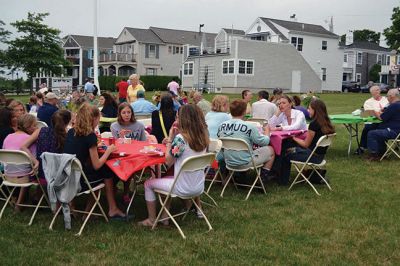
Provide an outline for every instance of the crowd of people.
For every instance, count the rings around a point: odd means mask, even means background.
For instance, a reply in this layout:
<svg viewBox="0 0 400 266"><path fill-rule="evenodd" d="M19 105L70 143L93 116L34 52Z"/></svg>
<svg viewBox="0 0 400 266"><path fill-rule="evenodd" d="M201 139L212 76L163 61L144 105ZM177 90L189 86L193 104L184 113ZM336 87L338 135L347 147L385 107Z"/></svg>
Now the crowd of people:
<svg viewBox="0 0 400 266"><path fill-rule="evenodd" d="M216 95L210 104L197 90L188 95L181 90L176 80L172 80L168 85L166 92L153 98L153 102L145 99L145 89L138 74L130 75L129 81L121 81L116 84L118 95L114 97L111 93L104 92L97 97L97 89L90 80L85 85L84 92L73 91L66 102L62 105L57 94L48 90L40 90L31 97L27 105L17 100L7 99L1 95L0 124L0 144L3 149L20 150L24 151L33 159L33 170L30 165L4 165L4 174L7 180L18 183L30 181L33 173L37 172L42 184L46 184L41 158L43 152L74 154L81 161L83 169L92 184L104 181L108 208L108 217L113 218L125 218L125 214L118 206L115 195L117 177L105 164L111 154L116 148L114 144L110 145L100 157L98 151L98 131L110 131L113 137L143 141L149 140L166 145L166 164L174 168L174 173L178 173L183 160L191 156L206 153L210 140L225 137L239 138L255 149L251 153L227 151L217 149L217 158L221 166L248 167L253 159L258 164L262 164L261 179L266 183L275 178L282 185L288 185L290 177L290 160L306 161L322 136L334 133L335 129L330 121L325 103L314 96L307 108L301 105L301 98L284 94L281 89L275 89L271 98L266 90L257 92L257 101L253 102L253 93L249 90L243 90L241 99L230 100L226 95ZM371 98L364 103L364 110L383 122L366 125L363 130L359 154L369 150L369 159L376 160L385 150L385 140L395 138L400 132L400 110L399 91L395 89L389 90L387 97L381 96L379 87L371 87ZM165 178L148 180L145 184L145 197L149 217L139 224L152 227L156 213L156 206L154 190L158 188L167 189L173 185L173 175ZM204 189L204 172L199 171L190 175L184 175L176 186L174 194L183 195L198 192ZM283 142L281 155L276 154L270 143L271 131L299 130L308 131L305 138L292 137ZM324 158L328 148L318 148L310 162L320 163ZM151 120L151 127L147 128L137 118L146 114ZM25 200L26 189L21 189L15 199L17 205ZM109 125L99 125L100 117L118 118ZM249 117L264 121L261 128L245 120ZM124 185L124 202L129 202L129 185L126 181ZM46 123L47 127L37 128L37 120ZM188 104L188 97L193 102Z"/></svg>

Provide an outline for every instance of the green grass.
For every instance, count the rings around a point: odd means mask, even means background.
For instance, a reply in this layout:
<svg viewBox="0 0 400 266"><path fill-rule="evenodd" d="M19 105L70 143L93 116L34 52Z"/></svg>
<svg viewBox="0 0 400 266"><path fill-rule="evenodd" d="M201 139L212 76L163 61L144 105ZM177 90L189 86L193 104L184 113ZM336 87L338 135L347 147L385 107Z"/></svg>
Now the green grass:
<svg viewBox="0 0 400 266"><path fill-rule="evenodd" d="M47 229L51 218L50 212L40 211L32 227L27 226L31 212L26 210L21 214L15 214L9 207L0 223L0 265L23 264L165 264L186 265L190 264L227 265L277 264L288 265L319 265L323 264L350 265L373 264L395 265L400 263L400 228L399 224L400 186L399 161L392 158L381 163L368 162L354 155L347 157L348 136L343 126L337 125L337 137L327 156L327 168L333 191L321 186L317 188L323 196L319 197L307 186L298 185L290 192L286 188L272 184L267 188L268 196L255 191L248 201L243 201L246 192L229 187L223 199L218 196L221 189L219 185L214 186L212 194L219 204L219 208L204 207L206 212L215 230L207 233L205 223L190 216L181 223L188 240L183 241L176 229L158 229L153 231L136 226L136 222L144 218L146 213L143 195L138 195L134 202L133 211L137 218L132 222L111 222L107 224L100 220L90 222L80 238L74 236L79 224L74 223L72 232L64 231L61 216L52 232ZM320 97L325 101L331 114L348 113L361 106L368 94L324 94Z"/></svg>

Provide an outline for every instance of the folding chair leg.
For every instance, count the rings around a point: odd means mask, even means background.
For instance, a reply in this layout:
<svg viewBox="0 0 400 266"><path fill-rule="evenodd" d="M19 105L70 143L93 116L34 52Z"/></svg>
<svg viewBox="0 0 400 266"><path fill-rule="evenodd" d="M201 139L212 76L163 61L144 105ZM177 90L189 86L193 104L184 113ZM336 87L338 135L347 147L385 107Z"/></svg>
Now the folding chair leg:
<svg viewBox="0 0 400 266"><path fill-rule="evenodd" d="M208 194L209 193L204 191L203 194L204 194L209 198L210 198L213 204L212 204L202 201L203 203L209 205L209 206L218 207L218 205L214 199Z"/></svg>
<svg viewBox="0 0 400 266"><path fill-rule="evenodd" d="M226 188L229 183L230 179L231 180L234 173L234 171L230 171L230 174L221 192L220 197L223 197L224 192Z"/></svg>
<svg viewBox="0 0 400 266"><path fill-rule="evenodd" d="M87 215L79 231L76 235L75 233L76 236L80 236L82 233L89 219L97 205L99 207L102 214L107 222L108 222L108 219L102 207L99 202L101 195L101 190L99 190L99 192L98 196L94 196L96 195L93 193L92 194L95 200L95 202L92 207L88 214Z"/></svg>
<svg viewBox="0 0 400 266"><path fill-rule="evenodd" d="M211 182L206 192L209 193L209 191L210 191L213 184L218 176L219 175L221 176L219 167L215 175L214 176L214 177ZM221 180L222 182L222 179Z"/></svg>
<svg viewBox="0 0 400 266"><path fill-rule="evenodd" d="M38 210L44 198L44 194L42 194L41 198L39 200L38 204L36 206L34 211L32 215L29 223L27 224L30 226L32 225L33 221Z"/></svg>
<svg viewBox="0 0 400 266"><path fill-rule="evenodd" d="M61 205L60 205L58 209L56 211L51 222L49 226L49 230L53 230L53 226L57 217L60 212L62 208Z"/></svg>
<svg viewBox="0 0 400 266"><path fill-rule="evenodd" d="M248 199L258 180L259 182L260 180L263 190L264 188L264 193L266 193L266 192L260 177L260 171L261 171L260 167L258 171L256 168L255 172L256 170L256 174L257 174L255 179L245 199L246 200Z"/></svg>
<svg viewBox="0 0 400 266"><path fill-rule="evenodd" d="M302 172L305 168L305 164L301 169L300 171L299 167L295 164L294 165L298 173L296 177L292 183L288 190L292 190L291 189L295 183L296 184L300 182L307 182L312 188L319 197L320 195L320 194L316 189L313 184L309 181L307 177L306 178ZM304 179L301 181L297 181L297 180L300 176Z"/></svg>
<svg viewBox="0 0 400 266"><path fill-rule="evenodd" d="M134 178L129 182L133 182L133 187L134 185L132 196L128 205L127 210L126 208L126 213L127 217L128 217L130 209L132 204L137 191L137 186L135 181Z"/></svg>
<svg viewBox="0 0 400 266"><path fill-rule="evenodd" d="M0 218L1 220L4 211L8 204L9 204L13 194L16 188L14 186L10 193L0 213Z"/></svg>
<svg viewBox="0 0 400 266"><path fill-rule="evenodd" d="M194 199L193 198L191 199L194 204L196 207L197 211L200 211L204 218L207 224L209 229L208 231L214 230L213 229L208 219L201 208L197 205Z"/></svg>

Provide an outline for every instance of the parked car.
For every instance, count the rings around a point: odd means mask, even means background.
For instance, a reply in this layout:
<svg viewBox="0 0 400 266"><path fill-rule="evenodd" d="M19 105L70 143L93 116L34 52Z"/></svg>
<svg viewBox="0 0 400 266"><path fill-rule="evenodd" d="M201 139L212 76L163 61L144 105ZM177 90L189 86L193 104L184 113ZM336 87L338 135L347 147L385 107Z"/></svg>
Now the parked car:
<svg viewBox="0 0 400 266"><path fill-rule="evenodd" d="M381 91L381 93L387 93L390 88L390 86L384 83L374 83L373 85L379 86ZM364 93L369 93L370 87L372 86L368 86L368 84L362 87L361 88L361 92Z"/></svg>
<svg viewBox="0 0 400 266"><path fill-rule="evenodd" d="M360 85L357 82L353 81L343 81L342 84L342 92L355 92L357 93L361 91Z"/></svg>

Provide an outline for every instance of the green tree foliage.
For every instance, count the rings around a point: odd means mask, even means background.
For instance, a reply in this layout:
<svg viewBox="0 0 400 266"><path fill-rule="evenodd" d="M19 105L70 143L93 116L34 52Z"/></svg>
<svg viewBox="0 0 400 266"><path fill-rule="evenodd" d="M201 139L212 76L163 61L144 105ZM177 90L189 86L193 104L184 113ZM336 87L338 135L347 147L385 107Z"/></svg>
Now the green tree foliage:
<svg viewBox="0 0 400 266"><path fill-rule="evenodd" d="M365 29L361 30L354 30L353 33L353 40L354 42L361 41L366 41L375 43L379 44L380 38L380 34L382 33L372 31L368 29ZM344 34L340 36L340 42L343 44L345 44L346 40L346 34Z"/></svg>
<svg viewBox="0 0 400 266"><path fill-rule="evenodd" d="M46 73L52 73L58 75L60 75L62 71L62 66L69 66L69 62L64 59L64 54L60 44L61 44L61 40L59 36L60 31L57 29L51 28L43 23L43 20L49 13L28 13L28 18L25 20L18 21L11 23L21 35L21 36L6 42L9 46L7 53L8 60L7 65L12 69L21 68L26 72L29 78L33 77L42 70Z"/></svg>
<svg viewBox="0 0 400 266"><path fill-rule="evenodd" d="M377 64L376 64L374 65L373 65L369 72L369 80L373 81L374 82L379 82L379 73L381 70L381 65Z"/></svg>
<svg viewBox="0 0 400 266"><path fill-rule="evenodd" d="M5 27L2 27L6 24L1 20L0 21L0 43L4 43L7 41L10 34L11 33L3 28ZM6 52L2 50L0 50L0 67L2 67L6 66ZM4 71L0 69L0 73L4 73Z"/></svg>
<svg viewBox="0 0 400 266"><path fill-rule="evenodd" d="M396 49L396 50L400 48L400 7L396 7L393 9L393 13L391 18L392 22L392 25L384 30L384 34L386 38L387 43L392 49Z"/></svg>

